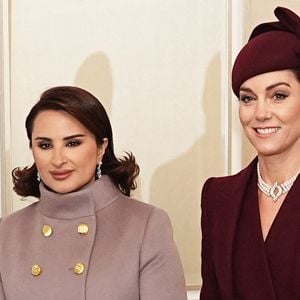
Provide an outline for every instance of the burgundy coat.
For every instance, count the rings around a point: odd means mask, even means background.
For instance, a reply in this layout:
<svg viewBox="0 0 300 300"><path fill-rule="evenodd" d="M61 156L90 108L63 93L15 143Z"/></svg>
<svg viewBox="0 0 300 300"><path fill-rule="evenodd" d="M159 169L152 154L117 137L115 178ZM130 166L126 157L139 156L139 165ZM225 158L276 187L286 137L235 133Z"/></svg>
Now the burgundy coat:
<svg viewBox="0 0 300 300"><path fill-rule="evenodd" d="M178 253L172 235L172 229L167 213L148 204L134 200L123 195L111 182L106 175L101 178L82 190L74 193L59 195L47 190L41 185L41 200L3 219L0 225L0 270L1 276L0 299L13 300L98 300L186 300L186 295L183 272ZM44 224L52 227L52 232L48 227L43 231ZM42 269L35 268L32 275L32 268L36 264ZM81 234L77 231L81 223Z"/></svg>
<svg viewBox="0 0 300 300"><path fill-rule="evenodd" d="M246 300L293 300L300 299L300 178L298 178L287 195L273 223L265 241L263 239L260 223L257 190L257 177L256 170L257 158L248 167L236 175L217 178L211 178L205 183L202 193L202 271L203 285L201 290L200 299L225 300L241 299Z"/></svg>

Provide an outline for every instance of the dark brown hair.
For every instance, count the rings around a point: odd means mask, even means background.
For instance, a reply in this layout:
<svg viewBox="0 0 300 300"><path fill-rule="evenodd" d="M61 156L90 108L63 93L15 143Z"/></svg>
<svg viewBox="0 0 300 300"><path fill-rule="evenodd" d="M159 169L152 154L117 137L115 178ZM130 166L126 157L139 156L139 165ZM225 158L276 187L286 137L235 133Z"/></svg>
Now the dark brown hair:
<svg viewBox="0 0 300 300"><path fill-rule="evenodd" d="M300 68L294 68L296 69L291 69L291 71L292 71L299 82L300 84Z"/></svg>
<svg viewBox="0 0 300 300"><path fill-rule="evenodd" d="M41 96L40 99L32 108L26 119L26 129L30 148L32 145L32 132L35 118L41 112L47 110L53 110L66 112L75 118L95 136L97 144L102 145L104 137L108 139L108 145L103 157L101 169L103 175L107 174L123 194L129 196L131 191L137 188L135 180L139 173L139 168L132 153L127 153L122 159L117 159L114 153L113 138L111 125L107 114L104 108L98 99L90 93L83 89L77 87L67 86L60 87L55 87L45 91ZM12 172L14 189L17 194L23 196L31 196L40 197L39 184L37 177L37 169L35 163L31 167L19 168L15 168Z"/></svg>

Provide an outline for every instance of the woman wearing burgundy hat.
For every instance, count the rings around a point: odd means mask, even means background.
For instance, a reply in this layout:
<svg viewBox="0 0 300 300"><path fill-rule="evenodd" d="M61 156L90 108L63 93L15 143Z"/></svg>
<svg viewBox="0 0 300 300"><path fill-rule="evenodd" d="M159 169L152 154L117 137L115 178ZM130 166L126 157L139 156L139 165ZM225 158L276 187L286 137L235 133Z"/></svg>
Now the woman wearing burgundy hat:
<svg viewBox="0 0 300 300"><path fill-rule="evenodd" d="M285 300L300 299L300 179L298 175L300 170L300 17L286 8L277 7L274 12L279 21L258 25L253 31L248 42L237 56L232 73L232 88L239 101L239 114L241 123L248 138L257 151L257 156L246 169L233 176L208 179L203 188L202 197L202 271L203 283L200 299L236 299L267 300L280 299Z"/></svg>

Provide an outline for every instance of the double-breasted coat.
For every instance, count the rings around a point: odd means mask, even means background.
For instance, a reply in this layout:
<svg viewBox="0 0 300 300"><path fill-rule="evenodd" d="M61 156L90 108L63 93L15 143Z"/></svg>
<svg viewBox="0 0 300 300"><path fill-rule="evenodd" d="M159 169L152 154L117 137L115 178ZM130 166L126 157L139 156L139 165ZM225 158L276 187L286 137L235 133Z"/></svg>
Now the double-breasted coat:
<svg viewBox="0 0 300 300"><path fill-rule="evenodd" d="M208 179L203 188L202 198L202 269L203 285L201 291L200 299L205 300L232 300L236 299L251 300L300 300L300 178L298 177L285 199L269 231L267 238L263 239L259 215L257 177L256 167L257 157L248 167L237 174L232 176Z"/></svg>
<svg viewBox="0 0 300 300"><path fill-rule="evenodd" d="M13 300L51 300L101 300L182 300L186 299L183 271L177 250L172 235L172 228L167 214L159 209L125 196L115 187L106 175L80 191L63 195L59 195L48 190L41 184L41 196L39 201L2 219L0 226L0 299Z"/></svg>

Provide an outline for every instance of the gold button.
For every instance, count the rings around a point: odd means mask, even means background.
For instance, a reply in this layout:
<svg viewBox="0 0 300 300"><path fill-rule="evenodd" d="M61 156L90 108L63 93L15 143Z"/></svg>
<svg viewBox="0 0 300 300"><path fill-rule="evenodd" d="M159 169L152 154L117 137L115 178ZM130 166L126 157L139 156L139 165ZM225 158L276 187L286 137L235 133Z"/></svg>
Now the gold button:
<svg viewBox="0 0 300 300"><path fill-rule="evenodd" d="M82 235L87 234L89 230L89 228L87 224L83 223L82 223L78 225L78 233Z"/></svg>
<svg viewBox="0 0 300 300"><path fill-rule="evenodd" d="M79 275L83 273L85 268L84 264L82 263L76 263L73 269L74 273Z"/></svg>
<svg viewBox="0 0 300 300"><path fill-rule="evenodd" d="M38 276L40 275L42 271L41 267L37 264L36 264L32 266L31 272L33 276Z"/></svg>
<svg viewBox="0 0 300 300"><path fill-rule="evenodd" d="M52 235L53 231L52 227L49 225L44 225L42 229L42 232L45 237L48 237Z"/></svg>

